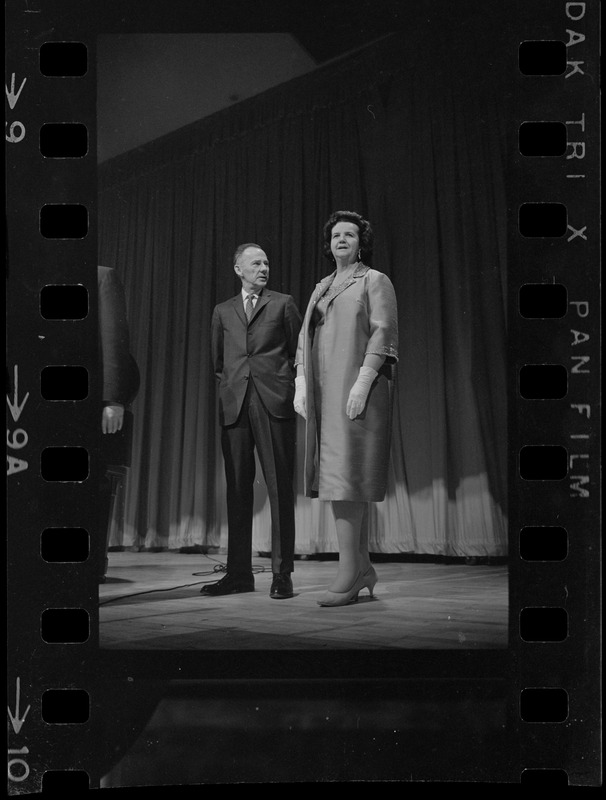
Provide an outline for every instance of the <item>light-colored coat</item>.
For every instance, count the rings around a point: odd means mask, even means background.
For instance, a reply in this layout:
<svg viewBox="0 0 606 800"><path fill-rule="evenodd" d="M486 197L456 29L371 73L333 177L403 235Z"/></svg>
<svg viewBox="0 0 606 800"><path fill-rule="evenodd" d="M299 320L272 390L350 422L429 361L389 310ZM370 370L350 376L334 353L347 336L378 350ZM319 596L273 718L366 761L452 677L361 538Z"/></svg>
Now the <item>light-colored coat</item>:
<svg viewBox="0 0 606 800"><path fill-rule="evenodd" d="M305 495L326 500L382 501L385 497L391 438L393 395L398 348L397 302L393 285L385 274L360 264L350 279L337 289L334 297L328 301L321 337L320 375L314 375L311 348L313 337L312 315L317 303L333 283L336 272L323 279L316 287L309 301L300 333L295 363L305 366L307 411L304 479ZM367 353L384 355L386 360L371 388L364 412L353 421L346 414L347 399ZM314 387L317 380L321 388L321 429L318 443Z"/></svg>

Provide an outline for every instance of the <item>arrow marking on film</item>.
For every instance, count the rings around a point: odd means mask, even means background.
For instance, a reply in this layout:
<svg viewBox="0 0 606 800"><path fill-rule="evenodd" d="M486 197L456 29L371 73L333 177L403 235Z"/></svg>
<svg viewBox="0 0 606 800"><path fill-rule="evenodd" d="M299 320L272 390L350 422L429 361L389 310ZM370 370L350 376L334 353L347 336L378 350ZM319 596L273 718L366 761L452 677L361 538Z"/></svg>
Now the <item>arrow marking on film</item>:
<svg viewBox="0 0 606 800"><path fill-rule="evenodd" d="M5 91L8 102L11 110L15 108L22 90L28 78L24 78L18 90L15 95L15 73L12 73L11 80L11 84L10 93L8 88L5 83Z"/></svg>
<svg viewBox="0 0 606 800"><path fill-rule="evenodd" d="M31 706L29 704L22 715L24 716L20 716L20 678L18 676L16 682L16 692L15 713L13 714L9 705L7 708L8 714L15 734L19 733L23 725Z"/></svg>
<svg viewBox="0 0 606 800"><path fill-rule="evenodd" d="M25 395L22 402L19 405L18 398L18 365L14 365L14 385L13 400L12 404L7 395L7 401L14 421L17 422L29 397L29 391Z"/></svg>

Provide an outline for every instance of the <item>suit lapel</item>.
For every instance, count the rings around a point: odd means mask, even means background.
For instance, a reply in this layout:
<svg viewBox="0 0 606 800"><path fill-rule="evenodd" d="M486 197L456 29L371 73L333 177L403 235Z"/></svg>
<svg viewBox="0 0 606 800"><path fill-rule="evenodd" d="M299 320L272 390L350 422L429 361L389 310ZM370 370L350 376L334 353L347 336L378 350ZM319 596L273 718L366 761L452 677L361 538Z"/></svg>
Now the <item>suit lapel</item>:
<svg viewBox="0 0 606 800"><path fill-rule="evenodd" d="M238 294L233 300L234 307L236 314L244 325L247 326L248 324L244 310L242 295Z"/></svg>
<svg viewBox="0 0 606 800"><path fill-rule="evenodd" d="M248 321L244 309L242 295L240 294L233 298L234 307L237 315L245 326L247 326L253 322L262 308L270 301L271 293L266 290L265 289L257 300L250 323Z"/></svg>
<svg viewBox="0 0 606 800"><path fill-rule="evenodd" d="M251 320L251 324L255 320L260 311L270 300L270 295L265 289L257 300Z"/></svg>

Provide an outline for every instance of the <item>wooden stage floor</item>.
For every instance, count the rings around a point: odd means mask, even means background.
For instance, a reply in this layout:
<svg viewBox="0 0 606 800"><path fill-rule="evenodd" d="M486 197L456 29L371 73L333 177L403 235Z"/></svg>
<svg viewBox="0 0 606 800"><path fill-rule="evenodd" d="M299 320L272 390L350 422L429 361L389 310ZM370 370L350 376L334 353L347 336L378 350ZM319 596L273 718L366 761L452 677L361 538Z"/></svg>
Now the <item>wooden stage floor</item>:
<svg viewBox="0 0 606 800"><path fill-rule="evenodd" d="M506 648L508 644L508 575L506 566L384 561L374 562L379 579L373 600L364 588L357 603L335 609L316 605L338 568L335 560L296 560L293 578L295 597L278 601L268 597L272 576L269 558L253 557L256 592L215 598L199 595L201 585L221 578L225 573L212 571L225 562L225 557L164 551L159 553L110 552L107 582L99 586L99 646L104 649L131 650L329 650L352 649L478 650Z"/></svg>

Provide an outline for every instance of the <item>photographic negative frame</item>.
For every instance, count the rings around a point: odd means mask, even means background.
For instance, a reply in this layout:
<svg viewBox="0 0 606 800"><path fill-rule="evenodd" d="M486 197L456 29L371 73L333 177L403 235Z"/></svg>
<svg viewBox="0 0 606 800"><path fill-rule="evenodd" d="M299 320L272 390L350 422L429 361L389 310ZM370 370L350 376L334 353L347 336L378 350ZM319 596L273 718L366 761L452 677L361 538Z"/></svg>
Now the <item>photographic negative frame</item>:
<svg viewBox="0 0 606 800"><path fill-rule="evenodd" d="M460 27L448 28L447 3L375 4L376 17L388 20L382 32L369 23L367 5L270 9L265 2L201 10L196 2L94 3L26 0L7 9L7 397L9 732L8 786L11 794L35 793L52 782L86 781L87 786L128 786L139 780L128 756L158 731L187 739L187 714L169 713L188 705L212 719L226 719L221 739L210 722L196 730L198 750L182 749L178 766L190 784L347 780L506 782L560 779L572 785L596 785L601 781L599 678L600 607L599 378L599 125L598 64L599 6L597 2L457 3ZM507 644L494 647L325 647L104 648L98 567L102 539L97 518L100 455L90 433L97 425L99 386L97 266L101 247L97 111L99 38L157 35L293 33L302 28L324 30L323 46L349 21L349 50L365 54L369 45L409 26L410 41L452 40L447 56L408 53L400 68L431 64L469 79L465 65L481 46L494 54L475 79L501 76L506 219L499 220L506 252L507 460L499 466L507 473ZM53 401L51 368L86 367L88 390L83 399ZM69 529L75 554L84 536L90 555L79 560L44 560L44 532ZM381 253L397 252L393 185L367 205L382 209ZM221 270L216 297L233 295L226 245L216 258ZM305 303L305 280L295 289L280 258L277 273L280 287ZM52 148L66 136L44 127L70 124L75 158ZM171 131L160 141L135 146L135 157L143 161L150 147L172 147ZM197 758L210 740L213 763L231 759L222 771ZM158 770L152 780L174 790L175 772ZM309 200L324 218L328 203L320 187ZM565 388L548 392L560 373L545 367L565 368ZM311 75L335 75L330 59ZM267 244L278 250L279 225ZM249 748L258 757L232 759ZM255 763L273 753L264 772ZM60 300L52 287L71 287ZM451 159L461 156L453 141ZM55 385L67 375L55 371Z"/></svg>

